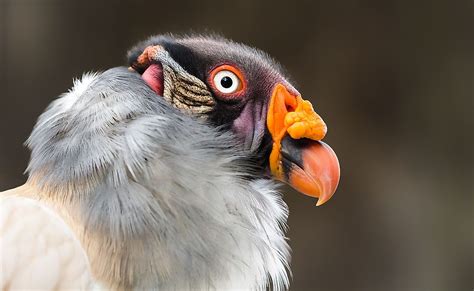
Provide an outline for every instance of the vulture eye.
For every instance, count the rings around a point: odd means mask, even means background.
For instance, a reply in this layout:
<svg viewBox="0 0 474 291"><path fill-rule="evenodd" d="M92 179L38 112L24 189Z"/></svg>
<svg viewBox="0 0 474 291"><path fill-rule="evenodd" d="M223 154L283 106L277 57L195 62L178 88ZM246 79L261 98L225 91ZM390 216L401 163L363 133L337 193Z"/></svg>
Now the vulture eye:
<svg viewBox="0 0 474 291"><path fill-rule="evenodd" d="M236 68L232 66L228 65L223 65L216 68L211 72L210 77L210 81L211 85L215 90L224 95L231 94L239 93L243 90L245 86L243 78L241 72Z"/></svg>

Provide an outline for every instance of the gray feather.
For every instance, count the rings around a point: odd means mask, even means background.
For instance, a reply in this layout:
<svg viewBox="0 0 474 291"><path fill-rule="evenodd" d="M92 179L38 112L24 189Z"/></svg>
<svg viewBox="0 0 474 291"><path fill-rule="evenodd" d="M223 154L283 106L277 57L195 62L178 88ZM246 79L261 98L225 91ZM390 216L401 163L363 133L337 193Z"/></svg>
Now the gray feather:
<svg viewBox="0 0 474 291"><path fill-rule="evenodd" d="M246 174L245 153L235 141L235 137L197 119L180 113L155 94L143 81L139 75L124 68L114 68L103 73L84 76L82 81L77 81L73 89L52 103L38 121L27 143L32 152L30 163L27 170L30 175L28 183L39 190L39 198L55 205L79 237L89 257L94 275L105 286L117 289L154 289L171 290L239 288L264 291L269 281L277 291L288 288L287 272L289 251L283 232L287 216L287 208L271 181L263 179L249 180Z"/></svg>

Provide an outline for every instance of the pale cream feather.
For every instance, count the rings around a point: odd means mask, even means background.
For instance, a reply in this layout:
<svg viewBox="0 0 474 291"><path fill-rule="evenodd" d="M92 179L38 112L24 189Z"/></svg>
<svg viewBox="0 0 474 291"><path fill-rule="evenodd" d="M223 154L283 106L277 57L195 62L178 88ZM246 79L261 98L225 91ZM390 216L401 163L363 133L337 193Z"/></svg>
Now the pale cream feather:
<svg viewBox="0 0 474 291"><path fill-rule="evenodd" d="M0 261L1 265L0 290L24 290L28 289L49 290L64 290L68 289L83 290L89 290L94 287L93 280L90 270L88 259L81 245L76 237L60 216L52 209L43 202L22 196L28 192L27 185L0 193Z"/></svg>

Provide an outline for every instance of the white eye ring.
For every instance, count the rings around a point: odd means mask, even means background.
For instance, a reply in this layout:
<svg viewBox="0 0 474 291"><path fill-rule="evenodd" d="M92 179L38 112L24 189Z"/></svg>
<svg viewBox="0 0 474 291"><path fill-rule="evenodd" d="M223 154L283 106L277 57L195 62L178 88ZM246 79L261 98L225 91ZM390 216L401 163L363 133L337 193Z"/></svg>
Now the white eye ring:
<svg viewBox="0 0 474 291"><path fill-rule="evenodd" d="M235 93L241 86L240 84L241 82L239 78L236 74L229 70L223 70L216 73L213 79L214 84L215 88L221 92L221 93L228 94Z"/></svg>

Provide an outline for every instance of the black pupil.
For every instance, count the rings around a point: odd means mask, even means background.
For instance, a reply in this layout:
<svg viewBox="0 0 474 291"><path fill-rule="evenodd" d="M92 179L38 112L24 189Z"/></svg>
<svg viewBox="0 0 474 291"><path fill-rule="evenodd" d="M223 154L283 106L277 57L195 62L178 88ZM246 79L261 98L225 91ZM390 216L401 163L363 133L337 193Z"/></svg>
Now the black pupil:
<svg viewBox="0 0 474 291"><path fill-rule="evenodd" d="M226 76L222 78L220 82L223 88L230 88L232 86L233 82L231 78L227 76Z"/></svg>

